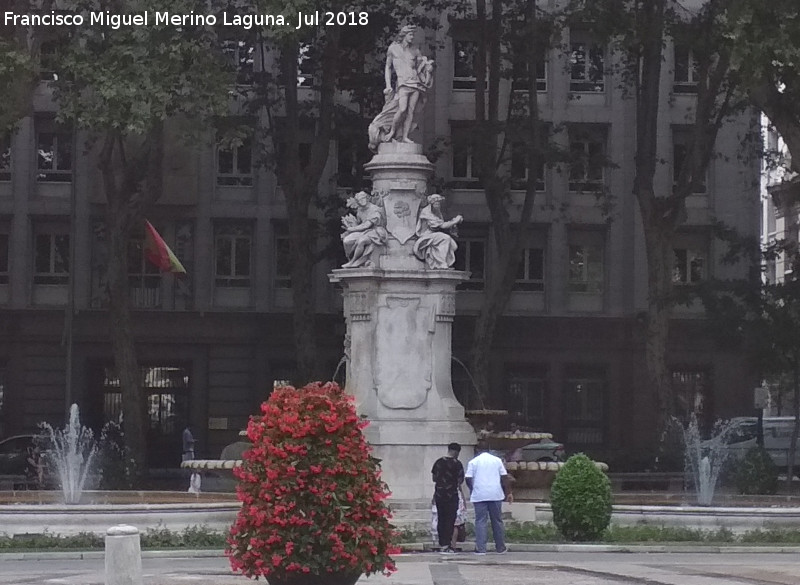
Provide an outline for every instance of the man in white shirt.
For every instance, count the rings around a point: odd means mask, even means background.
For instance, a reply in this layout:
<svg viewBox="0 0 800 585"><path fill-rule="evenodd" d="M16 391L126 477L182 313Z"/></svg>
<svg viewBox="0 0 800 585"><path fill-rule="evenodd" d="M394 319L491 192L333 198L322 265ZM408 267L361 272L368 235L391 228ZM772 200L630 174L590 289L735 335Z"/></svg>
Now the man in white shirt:
<svg viewBox="0 0 800 585"><path fill-rule="evenodd" d="M488 520L491 519L492 529L495 545L495 549L498 554L504 554L508 550L504 541L504 527L502 517L502 500L513 501L508 475L501 459L491 454L485 441L479 441L476 447L477 456L469 461L465 475L466 482L471 492L470 498L475 510L475 526L476 538L475 553L479 555L485 555L488 536Z"/></svg>

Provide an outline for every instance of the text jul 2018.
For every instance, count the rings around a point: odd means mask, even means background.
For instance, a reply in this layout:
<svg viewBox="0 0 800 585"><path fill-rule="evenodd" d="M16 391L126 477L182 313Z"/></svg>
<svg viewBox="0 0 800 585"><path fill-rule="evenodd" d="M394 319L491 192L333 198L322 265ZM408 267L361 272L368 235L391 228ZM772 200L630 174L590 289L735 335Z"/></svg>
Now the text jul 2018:
<svg viewBox="0 0 800 585"><path fill-rule="evenodd" d="M364 26L369 24L369 14L365 12L328 12L298 13L295 19L290 19L281 14L229 14L225 11L221 15L192 13L184 14L176 14L168 12L150 12L120 14L104 11L84 13L57 12L20 14L6 10L3 21L5 26L105 26L115 29L131 26L147 26L151 24L158 26L213 26L218 24L246 29L265 26L291 26L296 29L306 26Z"/></svg>

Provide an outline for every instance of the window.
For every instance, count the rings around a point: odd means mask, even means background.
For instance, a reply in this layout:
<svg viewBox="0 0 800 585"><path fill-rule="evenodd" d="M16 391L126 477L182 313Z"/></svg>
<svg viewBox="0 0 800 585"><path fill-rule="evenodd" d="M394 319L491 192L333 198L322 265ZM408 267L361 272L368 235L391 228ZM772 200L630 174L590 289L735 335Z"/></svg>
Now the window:
<svg viewBox="0 0 800 585"><path fill-rule="evenodd" d="M143 238L131 238L128 243L128 274L129 292L132 306L138 308L155 308L161 306L161 275L158 267L146 259L144 252L144 243Z"/></svg>
<svg viewBox="0 0 800 585"><path fill-rule="evenodd" d="M189 419L190 368L176 365L164 365L162 366L140 366L142 392L146 405L146 411L148 422L148 460L152 467L177 467L180 463L180 450L174 447L180 444L180 436ZM122 417L122 396L119 379L113 367L106 367L101 370L102 390L102 405L104 422L120 422Z"/></svg>
<svg viewBox="0 0 800 585"><path fill-rule="evenodd" d="M69 279L70 237L67 233L51 232L40 232L35 235L34 284L54 284L58 285L67 284Z"/></svg>
<svg viewBox="0 0 800 585"><path fill-rule="evenodd" d="M514 54L512 58L512 90L528 91L528 65L526 53L527 49L525 45L520 44L514 47ZM536 68L536 88L537 92L545 92L547 89L547 60L546 55L543 50L535 64Z"/></svg>
<svg viewBox="0 0 800 585"><path fill-rule="evenodd" d="M527 162L526 145L522 142L513 142L511 145L511 185L512 189L525 189L527 186L527 181L529 177ZM545 166L543 162L537 169L535 187L536 191L545 191Z"/></svg>
<svg viewBox="0 0 800 585"><path fill-rule="evenodd" d="M39 51L39 78L43 81L58 81L57 65L60 59L61 44L63 44L64 40L46 40L41 43Z"/></svg>
<svg viewBox="0 0 800 585"><path fill-rule="evenodd" d="M694 284L699 282L705 278L705 255L701 252L695 250L684 248L673 248L674 256L673 283L680 285Z"/></svg>
<svg viewBox="0 0 800 585"><path fill-rule="evenodd" d="M71 132L45 130L37 132L37 182L72 182L72 136Z"/></svg>
<svg viewBox="0 0 800 585"><path fill-rule="evenodd" d="M275 253L274 276L273 284L275 288L291 288L291 269L292 265L290 247L290 238L287 236L276 236L275 241Z"/></svg>
<svg viewBox="0 0 800 585"><path fill-rule="evenodd" d="M604 416L604 381L601 377L578 376L568 378L565 382L563 401L566 423L566 441L571 444L588 445L602 444L604 440L603 426Z"/></svg>
<svg viewBox="0 0 800 585"><path fill-rule="evenodd" d="M544 250L540 248L525 248L513 289L521 291L544 291Z"/></svg>
<svg viewBox="0 0 800 585"><path fill-rule="evenodd" d="M370 160L372 155L361 135L348 134L340 138L337 145L337 185L355 190L366 188L363 166Z"/></svg>
<svg viewBox="0 0 800 585"><path fill-rule="evenodd" d="M674 50L674 77L673 92L681 94L693 94L697 93L698 74L698 64L695 58L692 50L685 46L675 45Z"/></svg>
<svg viewBox="0 0 800 585"><path fill-rule="evenodd" d="M485 270L485 239L481 238L457 238L458 247L456 251L456 257L454 267L457 270L467 271L471 272L469 280L458 285L458 290L477 290L479 291L484 289Z"/></svg>
<svg viewBox="0 0 800 585"><path fill-rule="evenodd" d="M570 91L577 92L605 92L604 75L604 48L592 39L591 35L586 31L578 29L570 31Z"/></svg>
<svg viewBox="0 0 800 585"><path fill-rule="evenodd" d="M584 241L569 244L569 271L568 288L569 292L586 293L602 293L604 286L603 248L601 242ZM579 238L589 240L598 239L602 236L598 233L596 237ZM587 236L593 236L596 234L581 234Z"/></svg>
<svg viewBox="0 0 800 585"><path fill-rule="evenodd" d="M9 281L9 234L5 233L0 233L0 284L7 284Z"/></svg>
<svg viewBox="0 0 800 585"><path fill-rule="evenodd" d="M515 421L524 426L540 429L544 426L545 414L545 382L544 375L536 372L521 372L517 371L509 374L507 390L507 401L506 408Z"/></svg>
<svg viewBox="0 0 800 585"><path fill-rule="evenodd" d="M604 181L605 153L605 133L599 129L591 128L570 128L570 148L571 160L569 172L569 190L573 192L594 191L601 189Z"/></svg>
<svg viewBox="0 0 800 585"><path fill-rule="evenodd" d="M474 189L480 187L479 176L479 172L476 162L472 145L472 133L470 128L464 127L452 127L451 132L452 154L452 171L453 187L460 188Z"/></svg>
<svg viewBox="0 0 800 585"><path fill-rule="evenodd" d="M684 422L688 422L692 414L701 415L697 418L702 419L703 423L712 423L712 410L704 403L709 396L709 376L706 369L696 368L676 368L671 371L671 382L675 404L675 412L678 419Z"/></svg>
<svg viewBox="0 0 800 585"><path fill-rule="evenodd" d="M11 169L12 159L11 142L9 134L4 136L0 136L0 181L11 181Z"/></svg>
<svg viewBox="0 0 800 585"><path fill-rule="evenodd" d="M245 288L251 286L251 261L252 239L252 228L248 226L231 224L219 225L215 231L215 285L222 287Z"/></svg>
<svg viewBox="0 0 800 585"><path fill-rule="evenodd" d="M454 51L453 60L454 64L453 77L453 89L474 89L476 82L476 61L478 53L478 45L475 41L455 40L453 42Z"/></svg>
<svg viewBox="0 0 800 585"><path fill-rule="evenodd" d="M311 55L311 46L307 44L302 44L298 54L298 62L297 85L299 87L312 87L314 83L314 62Z"/></svg>
<svg viewBox="0 0 800 585"><path fill-rule="evenodd" d="M224 40L221 48L228 59L231 67L236 73L236 83L239 85L252 85L254 80L254 62L255 50L253 44L248 41L239 39L241 40Z"/></svg>
<svg viewBox="0 0 800 585"><path fill-rule="evenodd" d="M221 186L253 186L252 137L246 137L237 145L231 145L227 147L219 146L217 150L217 184Z"/></svg>
<svg viewBox="0 0 800 585"><path fill-rule="evenodd" d="M673 188L677 188L682 173L687 165L690 166L685 170L690 174L692 170L688 157L690 153L691 139L688 129L680 128L673 128ZM706 167L700 177L689 176L688 179L692 181L691 192L697 194L707 193L707 174L708 170Z"/></svg>

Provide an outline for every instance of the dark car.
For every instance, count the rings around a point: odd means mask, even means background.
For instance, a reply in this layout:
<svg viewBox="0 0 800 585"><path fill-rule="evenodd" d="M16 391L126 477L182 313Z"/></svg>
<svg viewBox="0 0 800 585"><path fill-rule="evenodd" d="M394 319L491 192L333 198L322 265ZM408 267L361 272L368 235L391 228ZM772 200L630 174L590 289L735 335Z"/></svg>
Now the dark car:
<svg viewBox="0 0 800 585"><path fill-rule="evenodd" d="M0 440L0 475L27 475L28 465L28 454L34 447L34 435L16 435Z"/></svg>

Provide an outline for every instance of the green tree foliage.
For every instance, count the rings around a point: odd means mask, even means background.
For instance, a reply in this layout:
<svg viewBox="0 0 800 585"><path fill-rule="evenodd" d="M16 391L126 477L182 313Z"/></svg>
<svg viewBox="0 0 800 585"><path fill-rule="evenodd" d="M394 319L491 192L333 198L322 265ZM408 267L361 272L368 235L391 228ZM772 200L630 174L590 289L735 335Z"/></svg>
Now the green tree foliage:
<svg viewBox="0 0 800 585"><path fill-rule="evenodd" d="M550 498L554 523L564 537L571 541L587 541L599 539L610 523L612 510L611 497L611 486L608 478L585 454L577 454L570 457L559 471L552 485Z"/></svg>
<svg viewBox="0 0 800 585"><path fill-rule="evenodd" d="M734 475L737 488L740 494L776 494L778 485L778 469L768 452L762 447L755 447L746 453L742 461L735 463Z"/></svg>

